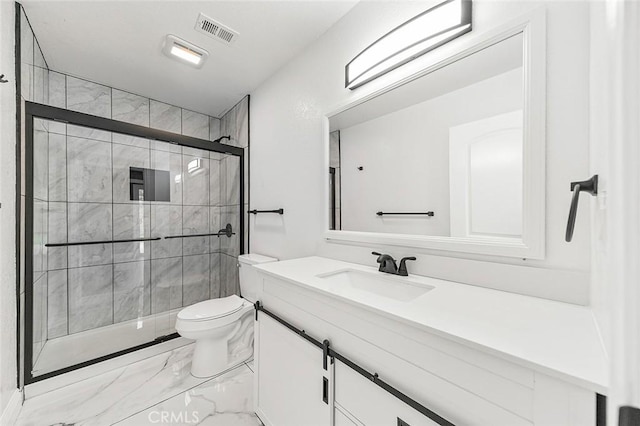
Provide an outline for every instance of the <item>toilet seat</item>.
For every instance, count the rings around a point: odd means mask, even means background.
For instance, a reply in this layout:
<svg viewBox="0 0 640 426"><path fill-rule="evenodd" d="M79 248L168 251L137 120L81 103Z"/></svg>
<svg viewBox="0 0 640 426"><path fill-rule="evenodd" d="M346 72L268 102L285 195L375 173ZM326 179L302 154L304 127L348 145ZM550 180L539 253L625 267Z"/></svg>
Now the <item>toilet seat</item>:
<svg viewBox="0 0 640 426"><path fill-rule="evenodd" d="M208 300L194 304L182 310L178 314L178 320L193 322L207 321L234 314L235 313L242 309L244 303L243 299L236 295L233 295L223 298Z"/></svg>

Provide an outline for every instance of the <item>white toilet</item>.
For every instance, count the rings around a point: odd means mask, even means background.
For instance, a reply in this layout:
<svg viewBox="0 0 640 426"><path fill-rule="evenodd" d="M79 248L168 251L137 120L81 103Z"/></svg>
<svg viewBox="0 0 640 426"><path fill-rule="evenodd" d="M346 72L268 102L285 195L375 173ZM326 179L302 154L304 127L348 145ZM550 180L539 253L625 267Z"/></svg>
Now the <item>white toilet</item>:
<svg viewBox="0 0 640 426"><path fill-rule="evenodd" d="M254 304L259 295L260 287L256 270L253 265L275 262L277 259L256 254L239 255L239 279L242 298L236 295L200 302L185 308L179 312L176 321L176 331L182 336L196 341L193 355L191 372L193 376L201 378L208 377L218 374L230 367L228 356L228 341L239 331L243 319L248 315L253 315ZM251 327L251 340L253 334Z"/></svg>

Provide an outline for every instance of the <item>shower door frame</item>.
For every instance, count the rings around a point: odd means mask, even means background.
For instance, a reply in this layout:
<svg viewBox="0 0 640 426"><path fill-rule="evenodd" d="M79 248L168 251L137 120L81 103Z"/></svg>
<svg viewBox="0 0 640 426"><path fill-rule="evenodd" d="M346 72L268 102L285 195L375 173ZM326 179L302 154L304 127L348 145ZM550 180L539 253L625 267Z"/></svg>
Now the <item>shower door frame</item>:
<svg viewBox="0 0 640 426"><path fill-rule="evenodd" d="M123 355L179 337L177 333L159 337L148 342L34 377L32 373L33 364L33 242L34 198L33 194L34 172L34 119L42 119L129 135L187 147L237 156L239 161L239 183L240 187L239 214L240 231L236 234L239 239L239 253L244 254L244 238L245 218L243 213L245 196L244 192L245 176L244 149L242 148L128 123L32 102L25 101L25 218L25 246L25 263L24 340L20 342L24 351L23 367L25 385L33 383Z"/></svg>

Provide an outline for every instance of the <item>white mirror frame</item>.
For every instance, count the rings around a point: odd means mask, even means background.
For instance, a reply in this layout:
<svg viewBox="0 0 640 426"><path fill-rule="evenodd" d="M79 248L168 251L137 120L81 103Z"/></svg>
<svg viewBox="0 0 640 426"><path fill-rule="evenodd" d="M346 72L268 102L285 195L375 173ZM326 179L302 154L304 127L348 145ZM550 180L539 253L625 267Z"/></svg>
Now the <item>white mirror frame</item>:
<svg viewBox="0 0 640 426"><path fill-rule="evenodd" d="M329 170L329 118L414 80L519 33L523 34L523 97L524 101L523 144L523 230L522 239L490 238L476 239L470 238L333 230L326 230L325 237L330 242L351 244L384 245L533 259L543 259L545 255L545 215L546 169L545 165L546 145L546 20L544 8L540 8L491 30L480 34L471 33L458 40L457 49L443 59L412 75L354 101L341 105L325 115L323 126L325 149L325 170ZM325 208L325 229L329 229L329 208ZM325 202L329 201L329 184L327 178L325 186Z"/></svg>

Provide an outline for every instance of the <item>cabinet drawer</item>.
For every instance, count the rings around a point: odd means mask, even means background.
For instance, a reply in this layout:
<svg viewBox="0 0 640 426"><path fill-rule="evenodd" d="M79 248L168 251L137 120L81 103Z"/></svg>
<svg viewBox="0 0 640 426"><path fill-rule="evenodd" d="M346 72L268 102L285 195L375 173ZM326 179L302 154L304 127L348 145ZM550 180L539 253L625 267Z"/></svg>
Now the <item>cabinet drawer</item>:
<svg viewBox="0 0 640 426"><path fill-rule="evenodd" d="M398 426L398 418L411 426L438 426L438 424L379 387L349 368L337 362L335 369L335 403L354 417L365 426ZM349 425L354 423L343 415L346 420L344 424Z"/></svg>
<svg viewBox="0 0 640 426"><path fill-rule="evenodd" d="M397 426L399 418L411 426L432 426L438 424L340 362L336 360L334 380L335 404L341 407L359 421L366 426ZM428 377L429 373L413 368L411 384L403 380L403 386L395 385L402 391L411 388L422 387L422 392L408 392L409 396L438 415L458 426L466 425L485 426L531 426L532 423L488 402L482 398L463 391L450 383L442 382L438 385ZM387 368L381 372L382 378L392 382L393 368ZM402 367L399 360L395 370L400 377L405 375L401 373ZM432 395L426 398L420 395Z"/></svg>

